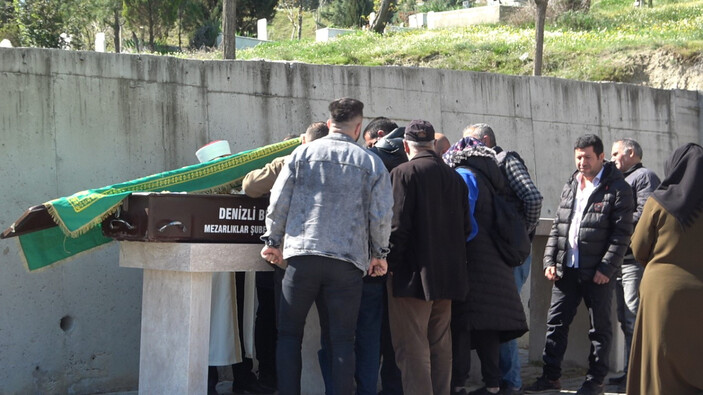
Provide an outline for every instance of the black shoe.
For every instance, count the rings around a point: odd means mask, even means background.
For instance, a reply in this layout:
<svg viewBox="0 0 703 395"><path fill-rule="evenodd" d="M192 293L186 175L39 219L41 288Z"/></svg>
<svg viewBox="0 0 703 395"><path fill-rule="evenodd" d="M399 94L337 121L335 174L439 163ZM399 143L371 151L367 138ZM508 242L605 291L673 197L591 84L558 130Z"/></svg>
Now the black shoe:
<svg viewBox="0 0 703 395"><path fill-rule="evenodd" d="M582 385L577 392L577 395L600 395L604 393L604 387L602 383L599 383L593 380L586 380Z"/></svg>
<svg viewBox="0 0 703 395"><path fill-rule="evenodd" d="M627 377L627 373L622 374L624 375L609 378L608 383L611 385L622 385L626 383Z"/></svg>
<svg viewBox="0 0 703 395"><path fill-rule="evenodd" d="M252 381L241 383L233 382L232 390L234 394L274 394L275 390L268 388L263 387L261 384L256 381Z"/></svg>
<svg viewBox="0 0 703 395"><path fill-rule="evenodd" d="M511 386L511 385L507 385L503 387L502 387L499 392L500 395L522 395L523 393L523 387L517 388Z"/></svg>
<svg viewBox="0 0 703 395"><path fill-rule="evenodd" d="M483 387L473 391L471 391L467 394L469 395L498 395L499 393L500 392L494 393L493 393L487 390L487 387Z"/></svg>
<svg viewBox="0 0 703 395"><path fill-rule="evenodd" d="M544 376L542 376L535 381L532 385L525 387L524 392L529 394L532 393L541 393L552 392L561 390L561 385L559 380L550 380Z"/></svg>
<svg viewBox="0 0 703 395"><path fill-rule="evenodd" d="M259 374L258 383L263 387L270 390L275 391L278 389L277 380L276 376L273 374L263 373L259 372Z"/></svg>

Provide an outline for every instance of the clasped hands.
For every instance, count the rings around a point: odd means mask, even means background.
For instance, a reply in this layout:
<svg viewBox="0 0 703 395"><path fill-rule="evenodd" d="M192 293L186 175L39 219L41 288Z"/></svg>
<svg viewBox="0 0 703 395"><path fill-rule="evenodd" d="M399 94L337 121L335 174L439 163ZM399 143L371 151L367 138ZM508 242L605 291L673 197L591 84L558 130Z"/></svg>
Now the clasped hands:
<svg viewBox="0 0 703 395"><path fill-rule="evenodd" d="M282 251L276 247L265 245L261 251L261 256L268 262L280 266L285 266ZM375 277L386 275L388 266L386 259L378 258L372 258L369 266L368 275Z"/></svg>

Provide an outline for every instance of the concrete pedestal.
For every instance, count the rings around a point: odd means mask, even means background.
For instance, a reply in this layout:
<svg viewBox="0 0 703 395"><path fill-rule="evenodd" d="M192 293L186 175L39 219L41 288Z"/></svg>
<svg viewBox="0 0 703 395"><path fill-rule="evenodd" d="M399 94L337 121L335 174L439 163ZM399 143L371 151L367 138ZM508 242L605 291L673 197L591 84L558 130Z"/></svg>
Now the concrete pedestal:
<svg viewBox="0 0 703 395"><path fill-rule="evenodd" d="M227 244L152 243L122 241L120 245L120 266L144 269L143 286L140 355L139 394L203 394L207 392L207 373L212 271L260 271L272 269L258 256L262 245Z"/></svg>

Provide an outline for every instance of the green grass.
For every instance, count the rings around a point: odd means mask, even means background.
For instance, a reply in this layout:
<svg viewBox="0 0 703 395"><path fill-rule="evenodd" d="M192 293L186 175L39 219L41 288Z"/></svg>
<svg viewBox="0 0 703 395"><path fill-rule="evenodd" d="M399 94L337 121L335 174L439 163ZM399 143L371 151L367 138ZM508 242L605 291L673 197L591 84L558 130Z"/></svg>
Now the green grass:
<svg viewBox="0 0 703 395"><path fill-rule="evenodd" d="M534 54L534 27L530 14L521 18L530 22L519 24L476 25L467 27L430 30L417 29L392 32L381 35L366 31L358 31L325 43L314 42L314 20L309 13L304 18L304 40L288 40L292 28L283 11L279 12L269 28L269 38L281 40L238 52L237 59L261 59L295 61L317 64L384 66L397 65L494 72L517 75L528 75L532 73L532 58ZM672 0L654 0L654 8L634 8L631 0L594 0L590 13L566 13L548 21L546 28L543 75L591 81L626 81L635 72L627 57L664 48L685 60L699 59L703 51L703 0L676 1ZM523 54L529 55L526 61L519 60Z"/></svg>

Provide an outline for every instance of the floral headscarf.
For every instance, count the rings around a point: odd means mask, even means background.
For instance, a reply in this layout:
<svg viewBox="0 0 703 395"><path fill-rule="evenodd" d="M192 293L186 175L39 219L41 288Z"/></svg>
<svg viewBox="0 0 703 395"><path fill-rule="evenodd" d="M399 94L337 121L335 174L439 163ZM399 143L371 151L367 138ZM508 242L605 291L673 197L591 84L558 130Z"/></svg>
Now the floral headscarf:
<svg viewBox="0 0 703 395"><path fill-rule="evenodd" d="M458 166L466 159L471 156L482 156L491 157L495 162L495 152L486 146L479 140L473 137L467 136L456 142L443 154L442 158L446 164L453 168Z"/></svg>

